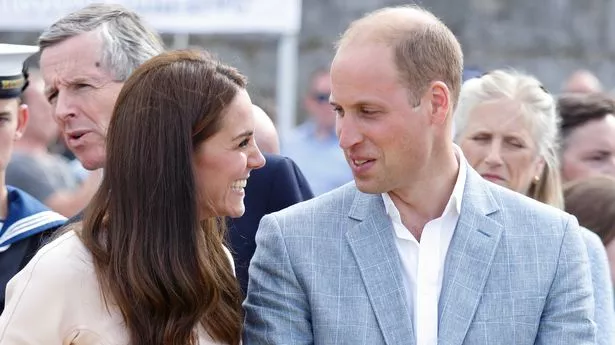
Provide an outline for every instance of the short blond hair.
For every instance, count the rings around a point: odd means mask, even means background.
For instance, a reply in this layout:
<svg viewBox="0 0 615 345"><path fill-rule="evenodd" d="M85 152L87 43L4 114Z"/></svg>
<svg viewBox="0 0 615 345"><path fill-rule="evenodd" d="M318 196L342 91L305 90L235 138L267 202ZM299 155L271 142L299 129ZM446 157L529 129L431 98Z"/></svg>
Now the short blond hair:
<svg viewBox="0 0 615 345"><path fill-rule="evenodd" d="M400 74L400 81L410 90L412 102L417 102L430 83L434 81L441 81L446 84L451 93L453 105L457 102L462 80L463 56L461 45L448 27L432 13L416 5L404 5L406 6L388 7L374 11L351 23L336 45L338 51L349 44L357 41L382 43L393 48L396 67Z"/></svg>

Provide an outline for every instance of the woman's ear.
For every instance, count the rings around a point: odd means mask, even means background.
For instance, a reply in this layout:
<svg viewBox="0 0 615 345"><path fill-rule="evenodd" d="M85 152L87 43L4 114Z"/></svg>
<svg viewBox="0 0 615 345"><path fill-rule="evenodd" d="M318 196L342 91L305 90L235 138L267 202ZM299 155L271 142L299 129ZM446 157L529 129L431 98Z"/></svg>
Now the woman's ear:
<svg viewBox="0 0 615 345"><path fill-rule="evenodd" d="M541 156L537 156L535 163L534 161L533 182L537 182L542 178L544 170L546 166L546 164L545 159Z"/></svg>

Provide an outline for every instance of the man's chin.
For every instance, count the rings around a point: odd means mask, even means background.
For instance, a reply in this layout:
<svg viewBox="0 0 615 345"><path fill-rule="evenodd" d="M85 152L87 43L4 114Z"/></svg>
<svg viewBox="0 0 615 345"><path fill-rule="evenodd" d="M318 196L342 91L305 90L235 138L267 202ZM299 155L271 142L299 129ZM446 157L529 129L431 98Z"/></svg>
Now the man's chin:
<svg viewBox="0 0 615 345"><path fill-rule="evenodd" d="M357 188L357 189L363 193L370 194L381 194L385 192L386 192L386 190L380 186L376 184L371 181L363 181L355 179L355 184Z"/></svg>
<svg viewBox="0 0 615 345"><path fill-rule="evenodd" d="M100 169L104 167L104 159L99 157L95 158L82 155L81 156L77 155L76 154L77 159L81 162L82 166L86 169L92 171Z"/></svg>

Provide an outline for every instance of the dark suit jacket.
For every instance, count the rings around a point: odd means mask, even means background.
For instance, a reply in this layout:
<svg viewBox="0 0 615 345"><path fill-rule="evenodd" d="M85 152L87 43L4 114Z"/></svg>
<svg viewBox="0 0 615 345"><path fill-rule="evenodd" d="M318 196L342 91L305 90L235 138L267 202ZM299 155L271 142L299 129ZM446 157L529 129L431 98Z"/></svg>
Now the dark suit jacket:
<svg viewBox="0 0 615 345"><path fill-rule="evenodd" d="M266 162L265 166L260 169L251 171L245 191L246 193L244 201L245 207L244 216L229 220L229 243L234 257L236 274L244 294L247 290L248 276L248 266L256 248L255 236L261 218L265 215L285 208L299 202L310 199L314 196L307 181L298 167L291 159L283 156L265 154Z"/></svg>

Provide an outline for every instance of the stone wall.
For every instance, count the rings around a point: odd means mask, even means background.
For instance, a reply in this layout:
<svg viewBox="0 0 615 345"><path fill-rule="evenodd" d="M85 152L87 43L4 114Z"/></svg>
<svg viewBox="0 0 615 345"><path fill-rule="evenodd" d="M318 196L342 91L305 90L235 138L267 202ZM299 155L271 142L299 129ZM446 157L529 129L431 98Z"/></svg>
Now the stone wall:
<svg viewBox="0 0 615 345"><path fill-rule="evenodd" d="M577 68L587 68L596 73L609 90L615 85L615 68L611 67L615 59L615 19L615 2L611 0L422 0L421 4L430 9L445 21L461 40L466 57L466 66L476 66L482 69L510 66L536 75L552 92L558 92L566 76ZM298 98L299 119L302 115L300 97L305 91L307 80L311 71L319 67L328 65L333 53L333 43L349 22L366 12L384 6L408 3L403 1L383 0L303 0L303 17L300 44ZM205 47L227 62L236 66L250 77L250 90L256 102L262 102L274 98L275 92L277 47L275 38L252 35L242 36L201 36L191 35L189 45ZM33 44L36 40L36 33L0 33L0 42ZM172 47L173 36L164 35L165 41Z"/></svg>

